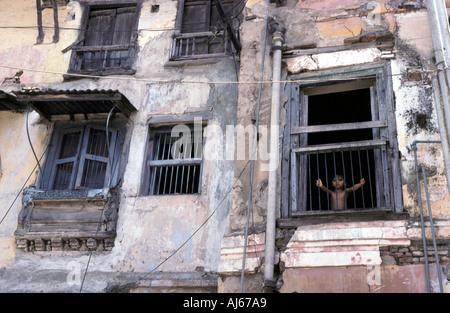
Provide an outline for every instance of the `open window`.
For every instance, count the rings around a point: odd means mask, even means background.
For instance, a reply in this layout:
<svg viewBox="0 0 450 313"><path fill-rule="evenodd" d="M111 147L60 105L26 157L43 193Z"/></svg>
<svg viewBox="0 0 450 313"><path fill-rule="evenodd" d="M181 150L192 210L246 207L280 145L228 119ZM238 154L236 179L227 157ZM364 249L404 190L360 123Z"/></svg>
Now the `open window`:
<svg viewBox="0 0 450 313"><path fill-rule="evenodd" d="M241 48L237 36L237 32L234 26L238 20L243 4L235 0L180 0L179 4L176 27L178 29L173 37L170 59L172 61L194 60L207 58L211 59L218 58L234 54Z"/></svg>
<svg viewBox="0 0 450 313"><path fill-rule="evenodd" d="M101 75L120 74L133 74L132 64L136 48L137 36L137 26L139 6L135 3L118 4L90 5L83 3L84 7L84 19L82 23L82 31L79 36L77 43L71 46L72 54L68 72L71 73Z"/></svg>
<svg viewBox="0 0 450 313"><path fill-rule="evenodd" d="M283 192L283 212L286 217L324 211L379 210L389 210L402 212L401 189L395 126L395 118L392 113L393 101L387 68L381 64L377 67L345 74L344 70L338 68L336 75L344 75L342 80L325 79L334 75L333 71L326 73L323 78L316 72L318 84L310 83L300 84L290 89L293 93L288 110L290 117L285 133L284 152L289 163L285 162L283 166L284 183L287 188ZM346 190L345 197L338 197L332 181L339 176L344 185L341 189ZM322 188L318 182L319 178L322 183ZM374 71L375 75L366 74Z"/></svg>

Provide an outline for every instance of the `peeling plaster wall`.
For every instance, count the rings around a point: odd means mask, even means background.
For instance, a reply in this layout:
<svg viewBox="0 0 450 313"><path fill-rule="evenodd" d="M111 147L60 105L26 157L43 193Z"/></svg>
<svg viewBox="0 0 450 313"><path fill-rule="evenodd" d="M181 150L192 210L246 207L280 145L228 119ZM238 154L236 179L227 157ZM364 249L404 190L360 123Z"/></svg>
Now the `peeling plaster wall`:
<svg viewBox="0 0 450 313"><path fill-rule="evenodd" d="M146 153L149 121L153 115L167 115L178 116L189 111L212 110L213 118L207 123L224 131L227 125L236 125L237 86L233 84L215 84L216 81L235 81L237 76L235 62L229 58L210 64L180 67L163 67L168 60L173 31L139 31L137 56L133 65L137 74L118 78L84 79L64 81L62 76L67 70L71 52L60 52L76 40L77 31L62 28L79 28L81 13L76 1L67 6L59 8L60 40L57 44L51 43L52 29L44 29L45 35L44 44L36 45L37 29L0 29L0 36L7 44L0 45L1 65L11 66L15 69L0 68L0 80L14 75L16 67L25 66L20 86L67 90L112 89L122 92L137 109L129 118L122 160L124 171L120 193L120 203L115 244L111 252L92 253L83 291L92 292L122 290L130 283L139 283L132 288L140 288L157 276L164 281L168 290L176 285L175 281L188 278L198 282L210 281L211 286L200 283L198 288L210 288L218 285L213 275L217 272L222 237L229 227L230 188L233 180L233 161L221 157L220 151L234 148L222 137L214 136L205 141L205 148L219 155L204 161L200 195L142 196L141 185ZM0 227L0 291L79 291L80 279L84 273L89 257L87 252L43 252L25 253L16 249L14 235L21 206L21 194ZM25 114L0 112L0 151L2 176L0 176L0 211L5 212L35 165L25 134ZM143 1L138 29L173 29L178 5L177 1ZM3 24L22 26L35 25L36 17L35 0L16 2L1 0ZM41 156L52 135L52 123L46 123L33 111L30 115L30 132L37 154ZM199 231L177 253L150 275L148 274L174 252L200 227ZM52 9L44 9L43 14L43 25L53 25ZM37 175L32 175L26 186L36 183ZM151 13L151 5L159 4L159 12ZM38 73L26 69L58 73ZM169 273L183 273L174 276Z"/></svg>

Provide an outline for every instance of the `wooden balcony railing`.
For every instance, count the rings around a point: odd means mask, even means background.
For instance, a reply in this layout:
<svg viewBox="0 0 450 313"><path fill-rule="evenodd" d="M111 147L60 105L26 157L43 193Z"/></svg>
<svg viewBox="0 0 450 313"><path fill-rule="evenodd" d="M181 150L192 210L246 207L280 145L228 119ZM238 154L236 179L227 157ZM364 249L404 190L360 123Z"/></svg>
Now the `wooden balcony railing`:
<svg viewBox="0 0 450 313"><path fill-rule="evenodd" d="M204 32L194 33L174 34L172 44L170 58L171 61L176 60L219 57L232 54L233 48L229 37L226 31L221 31L219 32Z"/></svg>
<svg viewBox="0 0 450 313"><path fill-rule="evenodd" d="M131 68L134 45L111 45L109 46L81 46L73 47L72 59L70 64L69 73L78 73L82 74L86 73L91 74L91 73L96 74L128 73L132 74L132 69Z"/></svg>

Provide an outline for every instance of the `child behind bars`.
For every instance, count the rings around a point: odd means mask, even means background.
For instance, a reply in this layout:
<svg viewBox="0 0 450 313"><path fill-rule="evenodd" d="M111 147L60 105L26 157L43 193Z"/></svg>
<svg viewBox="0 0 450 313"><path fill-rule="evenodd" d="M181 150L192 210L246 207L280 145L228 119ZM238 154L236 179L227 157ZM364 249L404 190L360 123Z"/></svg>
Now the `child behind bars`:
<svg viewBox="0 0 450 313"><path fill-rule="evenodd" d="M329 193L330 197L330 204L332 210L341 210L345 209L345 203L347 198L350 193L359 189L365 184L364 178L360 178L360 183L356 184L352 187L346 188L345 190L344 183L344 178L342 174L337 174L335 178L332 180L332 184L335 190L333 191L324 186L320 178L316 181L316 185L323 191Z"/></svg>

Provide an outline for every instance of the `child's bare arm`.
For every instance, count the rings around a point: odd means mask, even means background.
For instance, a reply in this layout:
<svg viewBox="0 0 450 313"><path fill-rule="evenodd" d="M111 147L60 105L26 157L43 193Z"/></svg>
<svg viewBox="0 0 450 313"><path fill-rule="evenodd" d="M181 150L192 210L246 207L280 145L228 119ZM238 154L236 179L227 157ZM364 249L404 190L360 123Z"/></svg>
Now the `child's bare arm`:
<svg viewBox="0 0 450 313"><path fill-rule="evenodd" d="M350 192L355 191L361 188L365 183L365 179L363 178L361 178L360 181L360 183L356 184L352 187L347 188L346 191L346 192Z"/></svg>
<svg viewBox="0 0 450 313"><path fill-rule="evenodd" d="M321 180L322 179L318 179L316 182L316 186L320 187L321 190L325 192L329 192L329 191L323 184Z"/></svg>

